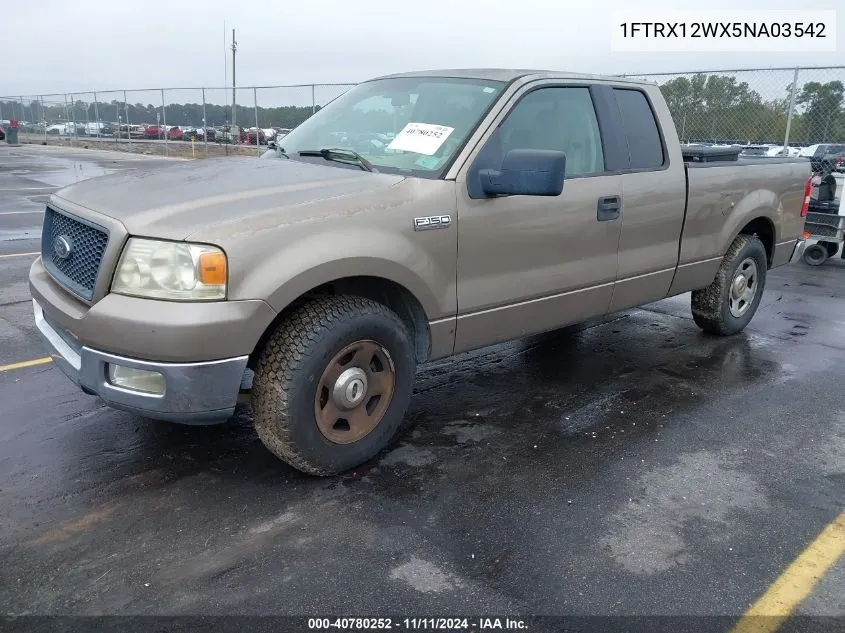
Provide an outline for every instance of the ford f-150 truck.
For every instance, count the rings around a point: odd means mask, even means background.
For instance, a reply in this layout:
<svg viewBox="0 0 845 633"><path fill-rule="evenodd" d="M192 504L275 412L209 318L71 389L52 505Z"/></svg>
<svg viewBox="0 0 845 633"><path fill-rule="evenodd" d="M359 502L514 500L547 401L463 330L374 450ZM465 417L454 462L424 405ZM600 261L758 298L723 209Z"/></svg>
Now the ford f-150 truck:
<svg viewBox="0 0 845 633"><path fill-rule="evenodd" d="M809 195L809 162L789 159L685 161L671 116L657 85L625 79L540 71L464 70L400 74L363 82L333 101L283 138L265 158L213 159L119 173L71 185L50 197L45 214L41 254L29 272L35 319L57 366L82 388L112 406L147 417L186 423L210 423L230 418L241 395L251 398L255 428L268 449L301 471L322 475L340 472L373 457L390 442L405 415L418 363L549 330L689 291L694 320L704 331L726 336L743 330L758 308L768 271L797 257Z"/></svg>

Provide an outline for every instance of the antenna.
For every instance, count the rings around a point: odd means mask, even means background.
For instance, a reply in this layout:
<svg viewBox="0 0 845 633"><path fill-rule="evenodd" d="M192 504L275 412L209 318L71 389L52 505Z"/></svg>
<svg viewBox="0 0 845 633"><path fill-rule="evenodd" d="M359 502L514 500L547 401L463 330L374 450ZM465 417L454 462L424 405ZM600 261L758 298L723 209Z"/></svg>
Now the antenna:
<svg viewBox="0 0 845 633"><path fill-rule="evenodd" d="M235 37L235 30L233 27L232 32L232 42L231 46L232 54L232 126L235 126L236 122L236 57L237 43Z"/></svg>

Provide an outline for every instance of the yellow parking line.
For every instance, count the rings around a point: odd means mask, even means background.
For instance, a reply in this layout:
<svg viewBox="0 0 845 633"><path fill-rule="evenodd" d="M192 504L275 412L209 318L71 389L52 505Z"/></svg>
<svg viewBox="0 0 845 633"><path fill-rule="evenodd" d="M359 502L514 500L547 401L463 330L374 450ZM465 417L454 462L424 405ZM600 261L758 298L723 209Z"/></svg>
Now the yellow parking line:
<svg viewBox="0 0 845 633"><path fill-rule="evenodd" d="M0 259L18 257L33 256L40 255L40 252L30 252L28 253L24 253L10 254L0 255Z"/></svg>
<svg viewBox="0 0 845 633"><path fill-rule="evenodd" d="M843 512L817 536L813 542L807 547L743 616L730 633L772 633L777 631L795 609L810 593L827 572L845 552L845 512Z"/></svg>
<svg viewBox="0 0 845 633"><path fill-rule="evenodd" d="M45 364L52 362L52 358L48 357L47 357L5 365L0 365L0 373L8 371L30 367Z"/></svg>

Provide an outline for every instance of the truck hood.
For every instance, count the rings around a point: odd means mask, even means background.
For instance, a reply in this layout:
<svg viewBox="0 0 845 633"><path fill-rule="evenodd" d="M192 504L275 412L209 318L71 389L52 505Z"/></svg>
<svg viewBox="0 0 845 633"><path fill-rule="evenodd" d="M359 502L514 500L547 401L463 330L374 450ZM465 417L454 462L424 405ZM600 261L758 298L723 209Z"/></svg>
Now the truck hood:
<svg viewBox="0 0 845 633"><path fill-rule="evenodd" d="M198 160L148 169L129 170L80 182L64 188L53 195L59 208L63 199L120 221L130 234L179 240L220 224L248 221L253 217L269 213L280 214L279 221L284 223L287 210L300 209L298 215L319 201L373 193L399 183L404 177L274 158L259 160L249 157Z"/></svg>

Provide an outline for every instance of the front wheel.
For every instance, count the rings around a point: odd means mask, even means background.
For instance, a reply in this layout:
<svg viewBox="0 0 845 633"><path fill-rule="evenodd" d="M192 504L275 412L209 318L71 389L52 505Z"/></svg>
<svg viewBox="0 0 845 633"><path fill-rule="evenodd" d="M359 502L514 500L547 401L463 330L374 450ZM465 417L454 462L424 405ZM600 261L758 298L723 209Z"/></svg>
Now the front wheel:
<svg viewBox="0 0 845 633"><path fill-rule="evenodd" d="M306 473L318 475L336 474L365 462L386 446L399 428L410 401L415 371L414 347L407 327L399 317L384 305L362 297L339 295L312 300L293 311L270 337L258 359L253 382L252 397L255 428L267 448L290 465Z"/></svg>
<svg viewBox="0 0 845 633"><path fill-rule="evenodd" d="M705 332L722 335L733 335L745 328L757 310L764 289L768 262L765 248L757 236L741 234L735 239L723 259L713 282L705 288L692 292L691 306L694 321Z"/></svg>

